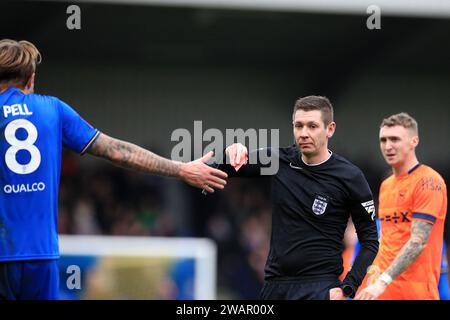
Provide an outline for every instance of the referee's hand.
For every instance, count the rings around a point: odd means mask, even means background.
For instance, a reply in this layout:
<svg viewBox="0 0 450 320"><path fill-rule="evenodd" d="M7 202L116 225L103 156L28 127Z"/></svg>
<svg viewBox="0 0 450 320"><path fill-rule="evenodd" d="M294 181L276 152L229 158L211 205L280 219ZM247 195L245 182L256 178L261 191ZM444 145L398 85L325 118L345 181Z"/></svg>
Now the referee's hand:
<svg viewBox="0 0 450 320"><path fill-rule="evenodd" d="M236 171L243 165L247 163L248 157L248 152L247 147L240 143L236 143L227 147L225 150L226 155L228 156L230 161L230 165L234 167Z"/></svg>
<svg viewBox="0 0 450 320"><path fill-rule="evenodd" d="M213 152L211 151L205 155L201 158L190 162L181 164L180 171L180 178L187 183L192 186L203 189L207 192L212 193L214 192L214 189L224 189L228 175L224 172L220 170L211 167L206 164L211 158L213 156Z"/></svg>

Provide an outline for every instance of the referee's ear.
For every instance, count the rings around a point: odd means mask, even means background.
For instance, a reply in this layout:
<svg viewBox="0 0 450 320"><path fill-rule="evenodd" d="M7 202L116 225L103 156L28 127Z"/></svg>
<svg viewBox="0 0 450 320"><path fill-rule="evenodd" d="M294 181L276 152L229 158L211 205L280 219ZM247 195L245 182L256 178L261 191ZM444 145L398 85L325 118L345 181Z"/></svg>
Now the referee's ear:
<svg viewBox="0 0 450 320"><path fill-rule="evenodd" d="M326 129L327 131L327 138L331 138L334 134L336 129L336 124L333 120L332 122L328 124Z"/></svg>

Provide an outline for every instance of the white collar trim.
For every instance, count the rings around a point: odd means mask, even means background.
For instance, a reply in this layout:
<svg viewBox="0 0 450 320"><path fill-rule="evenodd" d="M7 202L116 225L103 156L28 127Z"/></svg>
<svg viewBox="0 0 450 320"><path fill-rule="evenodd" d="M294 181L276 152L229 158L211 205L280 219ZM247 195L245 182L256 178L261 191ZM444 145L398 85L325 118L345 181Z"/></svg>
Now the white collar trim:
<svg viewBox="0 0 450 320"><path fill-rule="evenodd" d="M329 155L329 157L321 162L312 164L308 164L303 161L302 157L300 157L302 162L307 166L317 166L322 164L328 161L331 157L333 153L332 151L328 149Z"/></svg>

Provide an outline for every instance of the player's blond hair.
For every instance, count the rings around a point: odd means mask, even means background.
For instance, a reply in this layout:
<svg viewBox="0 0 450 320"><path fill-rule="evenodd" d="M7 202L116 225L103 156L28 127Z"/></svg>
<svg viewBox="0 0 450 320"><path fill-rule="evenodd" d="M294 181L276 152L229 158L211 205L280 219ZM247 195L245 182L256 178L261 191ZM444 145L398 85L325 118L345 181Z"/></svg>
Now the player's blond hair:
<svg viewBox="0 0 450 320"><path fill-rule="evenodd" d="M23 89L32 75L35 71L37 65L41 62L42 58L40 53L34 44L25 40L19 41L4 39L0 41L0 89L9 86L16 86Z"/></svg>
<svg viewBox="0 0 450 320"><path fill-rule="evenodd" d="M418 124L416 120L411 116L408 114L404 112L396 114L395 114L388 117L384 119L383 120L380 126L380 128L387 126L387 127L400 126L404 127L404 128L412 130L414 133L418 135Z"/></svg>

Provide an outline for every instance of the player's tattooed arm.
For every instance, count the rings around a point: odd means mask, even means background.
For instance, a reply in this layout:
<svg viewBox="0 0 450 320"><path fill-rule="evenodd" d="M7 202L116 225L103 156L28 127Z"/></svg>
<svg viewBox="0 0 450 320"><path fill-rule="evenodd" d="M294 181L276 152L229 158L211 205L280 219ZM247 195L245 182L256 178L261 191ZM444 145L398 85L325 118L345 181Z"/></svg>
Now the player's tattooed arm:
<svg viewBox="0 0 450 320"><path fill-rule="evenodd" d="M414 263L425 247L426 247L433 225L419 220L413 220L411 227L411 236L409 240L403 247L389 268L385 272L394 279L398 276Z"/></svg>
<svg viewBox="0 0 450 320"><path fill-rule="evenodd" d="M91 147L88 152L93 155L105 158L117 165L126 168L133 169L144 172L167 176L176 177L180 170L181 163L166 159L155 154L134 144L110 137L102 133L95 143Z"/></svg>
<svg viewBox="0 0 450 320"><path fill-rule="evenodd" d="M186 163L179 162L164 158L134 144L110 137L105 134L101 134L97 140L91 147L88 152L93 155L107 159L119 166L147 173L178 178L192 186L205 189L208 192L214 192L214 188L219 189L223 189L226 184L227 173L210 167L206 164L212 156L211 152L199 159Z"/></svg>

